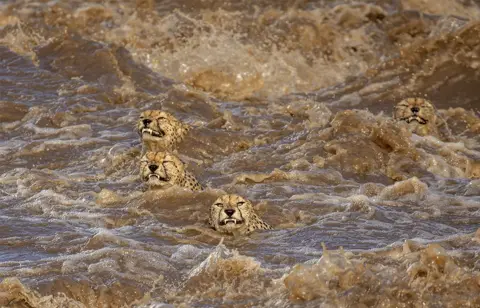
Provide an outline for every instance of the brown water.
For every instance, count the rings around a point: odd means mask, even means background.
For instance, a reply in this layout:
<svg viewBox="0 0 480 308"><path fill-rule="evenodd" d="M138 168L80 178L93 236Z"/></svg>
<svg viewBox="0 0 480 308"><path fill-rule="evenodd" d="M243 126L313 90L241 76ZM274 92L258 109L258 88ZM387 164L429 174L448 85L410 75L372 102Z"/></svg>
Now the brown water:
<svg viewBox="0 0 480 308"><path fill-rule="evenodd" d="M480 307L480 3L476 1L432 0L310 1L201 1L23 1L4 1L0 7L0 289L1 307L204 307L219 306L250 307ZM179 151L191 170L207 189L199 194L178 189L162 192L145 191L137 174L141 145L133 127L141 110L164 109L193 127ZM209 205L222 193L238 193L252 200L261 216L276 229L238 238L222 237L206 226ZM429 97L448 124L450 137L443 140L409 134L390 121L394 103L411 96Z"/></svg>

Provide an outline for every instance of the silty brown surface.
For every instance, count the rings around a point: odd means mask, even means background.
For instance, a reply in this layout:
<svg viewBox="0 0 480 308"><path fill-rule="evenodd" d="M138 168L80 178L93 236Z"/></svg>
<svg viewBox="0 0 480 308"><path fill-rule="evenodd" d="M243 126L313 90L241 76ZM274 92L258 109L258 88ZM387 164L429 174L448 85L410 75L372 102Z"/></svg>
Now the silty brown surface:
<svg viewBox="0 0 480 308"><path fill-rule="evenodd" d="M0 307L101 307L171 305L207 306L412 307L423 305L439 307L480 307L480 198L479 94L480 10L476 1L325 1L219 1L6 1L0 6L0 218ZM198 193L176 188L160 191L146 191L138 176L141 145L135 126L140 112L151 109L165 110L192 127L176 151L206 190ZM239 194L252 201L259 216L275 229L256 233L243 237L224 236L207 227L210 204L224 193ZM432 101L451 135L446 139L415 135L391 118L394 105L406 97L422 97Z"/></svg>

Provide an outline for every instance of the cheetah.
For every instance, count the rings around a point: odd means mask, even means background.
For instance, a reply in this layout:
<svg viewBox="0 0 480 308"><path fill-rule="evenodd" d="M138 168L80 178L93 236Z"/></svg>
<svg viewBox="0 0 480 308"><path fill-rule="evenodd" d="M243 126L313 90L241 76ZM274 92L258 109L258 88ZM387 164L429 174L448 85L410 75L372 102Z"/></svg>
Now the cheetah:
<svg viewBox="0 0 480 308"><path fill-rule="evenodd" d="M439 138L439 133L437 129L437 116L435 108L431 102L422 98L408 98L399 102L395 107L393 116L395 120L407 122L408 128L411 132L421 136L431 135Z"/></svg>
<svg viewBox="0 0 480 308"><path fill-rule="evenodd" d="M169 152L158 152L148 151L142 156L140 164L140 174L142 181L146 183L151 188L158 188L162 189L174 186L178 186L186 188L192 191L199 191L203 190L201 185L191 173L186 170L183 162L175 155Z"/></svg>
<svg viewBox="0 0 480 308"><path fill-rule="evenodd" d="M211 205L210 210L209 223L212 228L221 233L234 234L246 234L258 229L271 230L272 227L259 218L254 211L252 203L240 196L235 194L228 195L224 195L220 197Z"/></svg>
<svg viewBox="0 0 480 308"><path fill-rule="evenodd" d="M480 161L469 160L469 161L467 164L467 174L469 178L474 179L480 179Z"/></svg>
<svg viewBox="0 0 480 308"><path fill-rule="evenodd" d="M182 141L189 130L189 126L181 122L172 115L166 112L159 110L148 110L141 113L136 126L137 131L141 137L144 150L143 152L150 151L172 151Z"/></svg>

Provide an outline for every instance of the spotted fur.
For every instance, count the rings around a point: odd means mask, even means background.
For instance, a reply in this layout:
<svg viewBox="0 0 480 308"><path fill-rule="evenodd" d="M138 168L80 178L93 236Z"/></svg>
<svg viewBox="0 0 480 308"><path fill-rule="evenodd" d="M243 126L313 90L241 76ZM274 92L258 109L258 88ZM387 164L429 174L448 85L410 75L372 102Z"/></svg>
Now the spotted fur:
<svg viewBox="0 0 480 308"><path fill-rule="evenodd" d="M408 126L408 128L411 132L421 136L432 135L438 137L437 122L437 116L435 108L431 102L422 98L408 98L399 102L394 109L394 119L406 122Z"/></svg>
<svg viewBox="0 0 480 308"><path fill-rule="evenodd" d="M189 130L189 126L181 122L172 115L166 112L159 110L148 110L141 113L136 126L137 131L141 137L145 152L146 151L159 151L172 150L182 141Z"/></svg>
<svg viewBox="0 0 480 308"><path fill-rule="evenodd" d="M240 234L246 234L256 230L264 229L269 231L272 227L259 218L255 212L251 202L238 195L231 194L219 197L210 207L209 225L218 232L231 234L235 233Z"/></svg>
<svg viewBox="0 0 480 308"><path fill-rule="evenodd" d="M153 188L165 188L173 186L180 186L195 191L199 191L203 189L201 185L191 173L186 170L183 162L175 155L169 152L157 152L149 151L141 157L140 170L140 175L143 182Z"/></svg>

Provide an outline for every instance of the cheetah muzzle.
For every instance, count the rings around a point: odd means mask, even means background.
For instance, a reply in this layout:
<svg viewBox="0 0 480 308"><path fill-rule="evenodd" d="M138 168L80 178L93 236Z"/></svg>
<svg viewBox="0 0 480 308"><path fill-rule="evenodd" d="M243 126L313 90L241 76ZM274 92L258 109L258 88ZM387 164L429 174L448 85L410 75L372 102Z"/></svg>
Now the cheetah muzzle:
<svg viewBox="0 0 480 308"><path fill-rule="evenodd" d="M146 127L141 129L142 139L144 134L145 134L149 135L153 137L161 138L165 136L165 132L162 130L155 131L155 130Z"/></svg>
<svg viewBox="0 0 480 308"><path fill-rule="evenodd" d="M411 123L413 121L419 122L418 123L423 125L428 123L428 120L423 118L419 116L414 114L415 115L413 115L409 117L400 118L400 120L405 121L408 123Z"/></svg>

